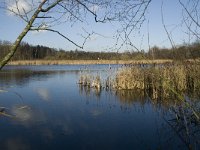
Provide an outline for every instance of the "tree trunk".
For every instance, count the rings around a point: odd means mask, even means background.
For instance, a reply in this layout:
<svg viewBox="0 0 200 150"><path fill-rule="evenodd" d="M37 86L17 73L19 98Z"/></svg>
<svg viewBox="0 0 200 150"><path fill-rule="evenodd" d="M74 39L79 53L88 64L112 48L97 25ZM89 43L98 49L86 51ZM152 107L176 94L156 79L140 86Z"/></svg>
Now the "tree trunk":
<svg viewBox="0 0 200 150"><path fill-rule="evenodd" d="M37 9L26 26L21 33L17 38L13 45L11 46L10 51L0 62L0 70L4 67L13 56L15 53L21 42L24 37L28 32L31 28L33 23L37 17L40 12L41 12L42 8L42 7L45 3L48 0L43 0L40 5L39 5Z"/></svg>

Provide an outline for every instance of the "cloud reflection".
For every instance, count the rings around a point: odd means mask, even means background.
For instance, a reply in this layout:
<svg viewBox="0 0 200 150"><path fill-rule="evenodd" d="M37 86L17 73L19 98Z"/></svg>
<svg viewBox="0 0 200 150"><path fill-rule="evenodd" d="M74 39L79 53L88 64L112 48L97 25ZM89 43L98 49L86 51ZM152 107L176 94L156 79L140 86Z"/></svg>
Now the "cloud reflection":
<svg viewBox="0 0 200 150"><path fill-rule="evenodd" d="M54 137L53 132L51 129L46 128L42 128L42 130L40 132L44 139L49 140L53 140Z"/></svg>
<svg viewBox="0 0 200 150"><path fill-rule="evenodd" d="M8 139L5 143L5 149L8 150L30 150L31 149L29 144L25 143L22 139L18 138L10 138L12 139Z"/></svg>
<svg viewBox="0 0 200 150"><path fill-rule="evenodd" d="M18 123L28 127L29 126L35 125L36 124L40 124L46 122L46 118L43 112L44 111L42 111L38 109L34 109L30 107L25 105L24 106L20 106L16 105L11 109L11 113L15 116L15 119L13 121L18 124ZM18 122L15 122L16 121Z"/></svg>
<svg viewBox="0 0 200 150"><path fill-rule="evenodd" d="M43 88L37 88L36 90L37 94L41 97L40 98L46 101L49 101L50 99L50 94L48 90L49 89Z"/></svg>
<svg viewBox="0 0 200 150"><path fill-rule="evenodd" d="M92 109L90 112L93 117L97 117L101 115L102 115L103 111L96 109Z"/></svg>
<svg viewBox="0 0 200 150"><path fill-rule="evenodd" d="M12 111L16 118L21 121L26 121L31 119L32 115L32 113L30 107L26 106L14 106L12 109Z"/></svg>

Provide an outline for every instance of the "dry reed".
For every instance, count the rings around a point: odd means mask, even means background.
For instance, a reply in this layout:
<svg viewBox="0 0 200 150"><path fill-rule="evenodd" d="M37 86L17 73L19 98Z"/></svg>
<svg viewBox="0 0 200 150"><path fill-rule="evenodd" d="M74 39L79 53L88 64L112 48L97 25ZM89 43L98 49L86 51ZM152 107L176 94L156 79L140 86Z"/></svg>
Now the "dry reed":
<svg viewBox="0 0 200 150"><path fill-rule="evenodd" d="M196 121L200 121L200 117L199 108L194 105L190 98L191 98L191 95L195 95L199 97L200 85L200 65L197 63L186 62L188 63L175 64L155 65L134 65L130 67L126 67L120 68L116 74L111 78L107 78L105 82L101 81L100 77L84 78L82 76L81 80L85 80L85 81L81 84L87 86L83 83L88 83L89 78L91 83L91 78L95 79L92 82L105 83L105 85L101 86L100 91L105 88L113 89L122 102L131 104L132 100L137 92L140 95L146 96L150 98L152 103L160 105L161 101L165 106L170 107L171 105L176 106L180 106L182 105L191 111L191 115L195 117ZM91 86L89 83L89 87L95 87L97 90L97 86ZM190 96L187 98L184 96Z"/></svg>
<svg viewBox="0 0 200 150"><path fill-rule="evenodd" d="M18 61L11 61L10 60L9 65L62 65L69 64L71 65L82 64L80 65L85 64L128 64L126 65L135 64L159 64L170 63L173 61L171 60L20 60Z"/></svg>
<svg viewBox="0 0 200 150"><path fill-rule="evenodd" d="M149 66L143 67L135 66L131 67L123 68L117 73L116 78L113 82L113 87L118 90L128 90L137 89L144 90L148 93L150 94L151 98L163 97L161 95L170 96L172 91L173 92L194 92L194 91L198 92L200 88L200 66L195 64L173 64L175 65L169 64L171 65L163 65Z"/></svg>

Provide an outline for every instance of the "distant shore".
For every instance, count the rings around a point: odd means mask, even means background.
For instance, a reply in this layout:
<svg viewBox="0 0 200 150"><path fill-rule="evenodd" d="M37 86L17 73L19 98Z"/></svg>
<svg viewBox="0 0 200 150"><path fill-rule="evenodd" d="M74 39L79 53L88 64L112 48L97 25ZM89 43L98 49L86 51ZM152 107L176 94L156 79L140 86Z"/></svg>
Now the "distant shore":
<svg viewBox="0 0 200 150"><path fill-rule="evenodd" d="M127 64L125 65L132 64L159 64L170 63L173 61L171 60L19 60L17 61L11 61L7 64L10 65L79 65L84 64L82 65L97 64Z"/></svg>

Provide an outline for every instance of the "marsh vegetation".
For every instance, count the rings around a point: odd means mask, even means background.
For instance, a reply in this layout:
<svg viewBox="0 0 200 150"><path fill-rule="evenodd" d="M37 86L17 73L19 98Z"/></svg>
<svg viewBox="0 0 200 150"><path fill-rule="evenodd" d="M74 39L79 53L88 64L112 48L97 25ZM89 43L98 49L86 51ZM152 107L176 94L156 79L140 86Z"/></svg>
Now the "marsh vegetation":
<svg viewBox="0 0 200 150"><path fill-rule="evenodd" d="M133 64L125 65L121 67L116 70L112 71L110 67L107 71L111 73L107 77L98 75L93 75L87 71L80 75L79 83L85 86L89 86L93 87L93 82L100 84L102 82L104 83L103 87L108 87L117 90L143 90L151 92L156 98L160 92L165 95L169 95L168 92L173 91L179 92L198 93L200 86L200 63L192 61L187 61L183 63L178 62L174 63L158 64L155 63L151 64L152 63L147 64L143 63L139 64ZM99 78L103 77L103 81Z"/></svg>
<svg viewBox="0 0 200 150"><path fill-rule="evenodd" d="M119 68L113 72L109 75L97 75L81 74L81 77L79 81L81 93L85 92L89 96L94 90L97 97L100 97L102 91L108 91L113 94L117 96L121 102L126 104L120 108L123 110L129 110L129 106L136 103L143 105L147 103L151 103L155 107L163 108L169 111L169 116L163 116L164 121L170 126L180 138L184 144L188 149L198 149L200 144L199 140L200 136L199 132L200 124L200 92L200 66L199 62L191 61L184 62L177 62L165 64L145 64L135 65L135 64ZM99 86L92 86L92 82L98 83Z"/></svg>
<svg viewBox="0 0 200 150"><path fill-rule="evenodd" d="M99 92L104 89L114 91L117 93L122 93L124 96L123 92L130 93L135 93L135 91L139 91L140 95L147 95L152 102L158 101L163 102L173 101L175 106L179 105L183 105L192 110L190 115L193 115L196 121L199 122L200 120L200 116L199 105L195 105L191 99L200 98L200 66L199 62L190 61L186 61L181 63L177 62L166 64L148 64L132 65L121 67L114 71L109 71L112 72L108 75L100 76L102 75L93 75L86 73L80 75L79 84L84 87L91 88L98 90ZM130 98L135 96L134 95L128 94ZM118 94L119 96L122 94Z"/></svg>

